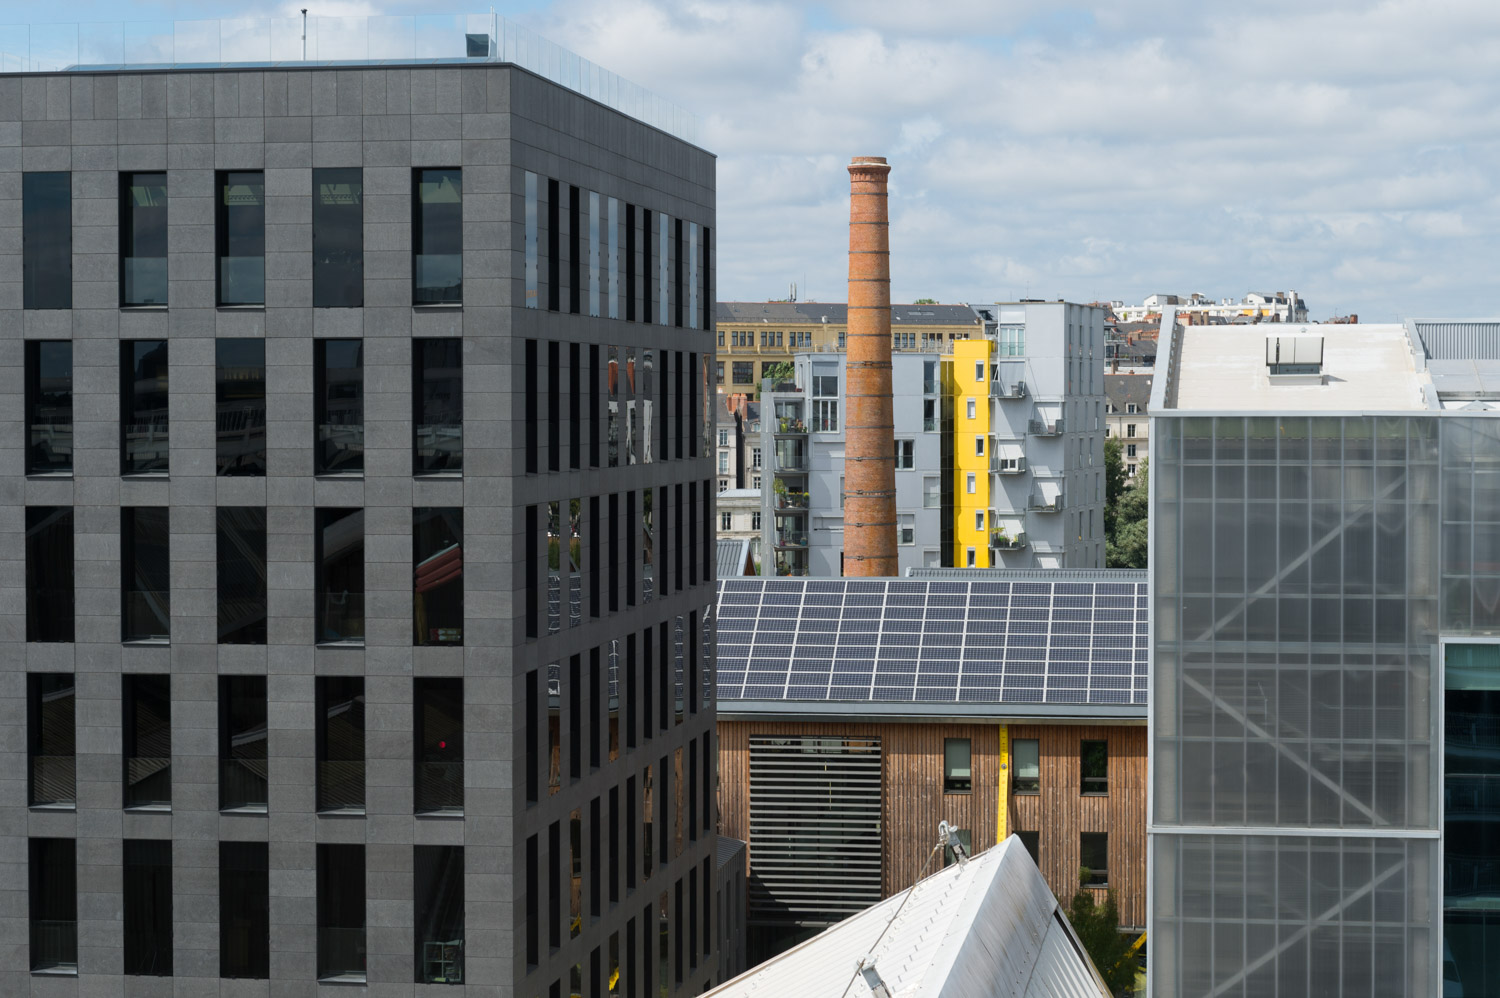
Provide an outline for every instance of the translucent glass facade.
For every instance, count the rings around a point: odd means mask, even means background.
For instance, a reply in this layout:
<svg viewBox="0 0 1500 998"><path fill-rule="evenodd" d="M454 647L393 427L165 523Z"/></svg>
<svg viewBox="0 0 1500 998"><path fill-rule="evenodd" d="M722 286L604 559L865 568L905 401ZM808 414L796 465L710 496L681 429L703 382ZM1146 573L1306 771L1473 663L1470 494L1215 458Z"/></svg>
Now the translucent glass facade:
<svg viewBox="0 0 1500 998"><path fill-rule="evenodd" d="M1425 416L1157 417L1152 428L1154 655L1152 697L1152 993L1157 996L1359 994L1432 994L1441 960L1439 862L1442 675L1437 659L1440 592L1440 481L1446 481L1451 437L1473 438L1466 421Z"/></svg>

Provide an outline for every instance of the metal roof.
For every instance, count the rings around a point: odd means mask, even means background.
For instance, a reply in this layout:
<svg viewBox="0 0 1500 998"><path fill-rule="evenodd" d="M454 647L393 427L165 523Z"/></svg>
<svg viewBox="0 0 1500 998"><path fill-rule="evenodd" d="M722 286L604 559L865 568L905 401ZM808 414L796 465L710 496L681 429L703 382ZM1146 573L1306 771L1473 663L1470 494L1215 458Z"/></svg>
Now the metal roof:
<svg viewBox="0 0 1500 998"><path fill-rule="evenodd" d="M1500 318L1482 319L1411 319L1408 324L1413 329L1429 360L1471 360L1500 359Z"/></svg>
<svg viewBox="0 0 1500 998"><path fill-rule="evenodd" d="M723 324L768 323L793 324L825 323L833 325L847 325L848 303L794 302L717 302L716 307L716 322ZM892 304L892 323L911 325L978 325L980 319L968 305L938 305Z"/></svg>
<svg viewBox="0 0 1500 998"><path fill-rule="evenodd" d="M751 555L751 543L749 539L741 538L717 538L716 561L716 576L722 579L740 577L745 574L746 565Z"/></svg>
<svg viewBox="0 0 1500 998"><path fill-rule="evenodd" d="M1146 572L970 573L969 578L821 579L720 578L716 626L718 698L723 710L733 712L738 702L909 704L925 709L939 705L1090 706L1125 708L1143 714L1147 696L1148 590Z"/></svg>
<svg viewBox="0 0 1500 998"><path fill-rule="evenodd" d="M950 865L906 890L849 918L709 992L718 998L788 995L869 997L871 988L854 968L866 958L895 998L1106 998L1107 991L1053 894L1018 838L1013 836L962 864Z"/></svg>

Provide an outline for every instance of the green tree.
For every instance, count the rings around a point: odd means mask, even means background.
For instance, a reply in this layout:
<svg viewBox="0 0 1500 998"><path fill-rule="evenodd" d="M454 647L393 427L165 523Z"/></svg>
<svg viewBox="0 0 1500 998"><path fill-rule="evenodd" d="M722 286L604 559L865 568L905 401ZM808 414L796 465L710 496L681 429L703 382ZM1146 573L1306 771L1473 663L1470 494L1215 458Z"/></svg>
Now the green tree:
<svg viewBox="0 0 1500 998"><path fill-rule="evenodd" d="M1146 568L1148 561L1149 462L1142 459L1134 484L1122 489L1113 506L1113 530L1106 529L1106 565L1112 568ZM1106 524L1111 520L1110 507L1106 507Z"/></svg>
<svg viewBox="0 0 1500 998"><path fill-rule="evenodd" d="M763 368L763 379L770 379L773 385L794 381L795 373L793 364L790 360L765 364Z"/></svg>
<svg viewBox="0 0 1500 998"><path fill-rule="evenodd" d="M1127 994L1135 985L1136 962L1130 955L1132 939L1119 931L1119 919L1116 899L1114 890L1108 891L1103 905L1097 904L1092 894L1081 886L1071 900L1068 911L1068 919L1111 994L1119 996Z"/></svg>
<svg viewBox="0 0 1500 998"><path fill-rule="evenodd" d="M936 299L930 298L919 298L913 303L920 305L933 305L938 303Z"/></svg>
<svg viewBox="0 0 1500 998"><path fill-rule="evenodd" d="M1126 485L1122 455L1122 445L1119 438L1111 436L1106 438L1104 448L1105 505L1104 514L1104 529L1106 538L1112 537L1115 532L1116 508L1121 491Z"/></svg>

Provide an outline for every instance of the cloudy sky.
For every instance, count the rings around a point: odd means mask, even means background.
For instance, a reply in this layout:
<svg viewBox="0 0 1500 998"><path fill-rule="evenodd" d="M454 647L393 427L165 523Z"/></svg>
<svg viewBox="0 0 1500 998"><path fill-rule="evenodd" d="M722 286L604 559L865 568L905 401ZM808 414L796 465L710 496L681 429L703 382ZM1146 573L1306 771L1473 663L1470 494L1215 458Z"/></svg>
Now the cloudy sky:
<svg viewBox="0 0 1500 998"><path fill-rule="evenodd" d="M892 163L893 295L899 300L988 301L1019 297L1138 300L1153 291L1238 296L1249 290L1299 290L1317 318L1354 311L1369 321L1420 315L1495 315L1500 223L1494 174L1500 137L1500 4L1490 0L1393 0L1384 3L1290 0L1120 0L1072 5L1042 0L948 0L922 5L894 0L831 0L820 4L703 0L524 0L496 5L500 13L701 115L701 142L719 156L719 295L726 299L784 298L795 281L803 298L843 300L849 160L854 155L886 155ZM49 19L86 20L286 14L301 4L221 0L59 0L48 5ZM462 7L442 0L304 0L315 14L406 13Z"/></svg>

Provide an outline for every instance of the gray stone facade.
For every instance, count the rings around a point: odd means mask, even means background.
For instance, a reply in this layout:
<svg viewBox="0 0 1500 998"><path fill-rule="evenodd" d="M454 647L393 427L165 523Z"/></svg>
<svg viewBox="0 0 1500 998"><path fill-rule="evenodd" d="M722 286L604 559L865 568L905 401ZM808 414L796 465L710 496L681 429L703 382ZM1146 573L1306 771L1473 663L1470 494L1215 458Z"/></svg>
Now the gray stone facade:
<svg viewBox="0 0 1500 998"><path fill-rule="evenodd" d="M715 162L710 154L513 66L472 66L41 74L0 77L0 395L4 609L0 613L0 914L0 994L314 996L317 985L317 844L354 843L366 846L368 994L568 995L576 967L585 994L602 994L617 951L623 993L694 993L719 980L709 881L716 869L714 705L691 681L712 676L713 455L701 413L711 398L712 255L695 315L664 325L607 318L547 309L545 264L541 308L526 308L523 203L526 172L634 205L713 231ZM652 463L595 467L588 450L597 421L548 436L547 343L561 342L561 390L568 392L570 346L656 351L661 384L648 384L664 429ZM582 619L549 634L545 591L546 563L547 503L599 500L610 539L640 530L625 497L657 487L658 558L672 527L673 584L635 591L643 544L582 543ZM312 170L321 166L364 168L364 307L312 308ZM413 981L413 845L464 846L465 984L443 989ZM412 476L412 339L462 337L465 441L463 475ZM216 477L215 338L265 338L268 472L262 477ZM465 743L463 815L413 815L413 677L463 677ZM265 507L269 637L263 646L216 643L216 506ZM463 168L463 306L412 306L413 168ZM463 508L463 647L413 647L413 508ZM314 340L324 336L363 340L365 465L359 477L313 475ZM123 976L122 839L171 840L175 972L172 978ZM364 509L366 634L362 645L319 646L314 623L314 508ZM270 980L220 980L219 842L269 842ZM72 309L22 309L22 172L70 171L73 221ZM362 816L318 814L315 801L315 676L365 677L365 808ZM269 800L263 814L219 812L217 677L238 674L267 676ZM265 171L265 308L216 308L215 169ZM146 477L120 476L119 341L145 339L170 344L170 473ZM72 341L75 445L71 476L26 476L21 340ZM167 307L129 309L118 306L120 172L166 171L170 193ZM77 978L28 974L28 837L77 840ZM121 642L121 506L169 506L171 529L170 642ZM66 643L26 642L25 506L73 508L77 639ZM123 809L121 674L171 674L171 810ZM76 675L76 807L27 808L27 672ZM556 743L549 745L548 665L594 654L620 654L629 639L632 657L615 690L582 690L588 716L571 715L567 666L553 673ZM636 708L672 678L667 647L647 662L644 634L667 636L680 618L703 632L703 657L690 648L686 690L672 716ZM644 813L653 792L657 829L677 815L650 875L607 857L652 835ZM576 727L610 751L570 779L570 732ZM548 471L549 438L568 446L575 428L584 446L581 467ZM605 363L579 372L583 406L608 393ZM567 879L569 818L581 812L581 877ZM539 436L540 471L527 474L525 440ZM540 760L540 794L528 801L527 760ZM582 896L579 935L570 936L569 895ZM528 896L528 842L535 851L539 896ZM542 371L524 366L526 340L539 341ZM558 778L550 789L547 760L556 753ZM541 940L528 954L528 921Z"/></svg>

